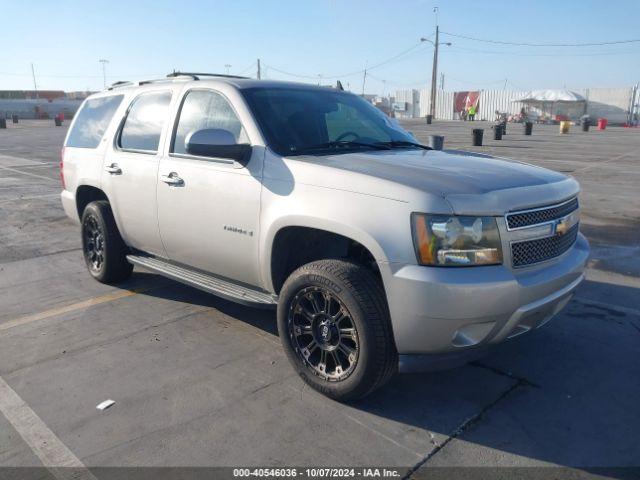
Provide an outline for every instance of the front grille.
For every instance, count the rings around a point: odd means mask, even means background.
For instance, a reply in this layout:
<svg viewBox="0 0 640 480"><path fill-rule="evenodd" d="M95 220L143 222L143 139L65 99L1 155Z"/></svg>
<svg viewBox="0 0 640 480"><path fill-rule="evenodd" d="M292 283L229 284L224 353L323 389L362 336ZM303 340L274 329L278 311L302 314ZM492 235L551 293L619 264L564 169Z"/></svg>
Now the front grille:
<svg viewBox="0 0 640 480"><path fill-rule="evenodd" d="M577 209L579 207L577 198L575 198L563 204L554 206L510 214L507 214L507 222L509 230L543 223L563 217Z"/></svg>
<svg viewBox="0 0 640 480"><path fill-rule="evenodd" d="M526 241L512 243L511 247L512 257L512 263L514 267L520 267L534 264L548 260L559 256L571 248L575 241L578 233L579 225L576 224L563 235L557 235L550 237Z"/></svg>

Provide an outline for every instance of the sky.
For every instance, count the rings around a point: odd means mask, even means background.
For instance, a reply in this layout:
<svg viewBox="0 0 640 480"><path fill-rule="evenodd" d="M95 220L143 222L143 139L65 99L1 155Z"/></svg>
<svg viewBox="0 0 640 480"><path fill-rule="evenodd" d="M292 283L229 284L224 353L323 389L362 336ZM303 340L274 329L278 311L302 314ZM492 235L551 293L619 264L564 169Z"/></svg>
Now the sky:
<svg viewBox="0 0 640 480"><path fill-rule="evenodd" d="M263 78L332 84L338 79L356 93L366 92L386 95L400 89L429 87L434 47L420 37L434 38L436 15L442 33L440 40L453 45L440 47L439 72L444 73L445 90L451 90L622 87L640 83L640 42L612 45L576 47L536 47L496 44L467 39L460 36L503 42L530 43L596 43L640 38L640 1L563 1L505 0L499 2L403 0L239 0L195 1L191 0L91 1L0 0L2 15L0 31L0 89L33 89L31 67L33 63L38 89L98 90L103 88L102 59L106 59L106 82L162 77L174 69L256 76L256 59L261 59Z"/></svg>

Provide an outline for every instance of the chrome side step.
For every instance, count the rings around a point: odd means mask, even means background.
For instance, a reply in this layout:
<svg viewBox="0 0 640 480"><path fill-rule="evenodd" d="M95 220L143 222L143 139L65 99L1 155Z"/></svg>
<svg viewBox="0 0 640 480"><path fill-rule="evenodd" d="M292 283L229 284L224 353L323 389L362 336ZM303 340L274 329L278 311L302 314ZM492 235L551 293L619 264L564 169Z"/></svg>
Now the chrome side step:
<svg viewBox="0 0 640 480"><path fill-rule="evenodd" d="M127 255L127 260L132 264L159 274L171 279L215 295L232 301L254 307L267 308L274 308L277 304L277 296L232 283L222 279L170 263L161 259L138 255Z"/></svg>

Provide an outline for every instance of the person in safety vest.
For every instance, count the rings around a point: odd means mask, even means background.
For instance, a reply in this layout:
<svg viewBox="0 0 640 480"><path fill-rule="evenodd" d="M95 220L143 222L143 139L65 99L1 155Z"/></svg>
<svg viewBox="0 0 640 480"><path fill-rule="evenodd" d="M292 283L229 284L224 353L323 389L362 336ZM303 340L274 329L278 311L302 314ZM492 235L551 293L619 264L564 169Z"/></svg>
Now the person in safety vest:
<svg viewBox="0 0 640 480"><path fill-rule="evenodd" d="M472 104L472 105L469 106L468 113L468 117L470 121L474 121L476 113L476 106Z"/></svg>

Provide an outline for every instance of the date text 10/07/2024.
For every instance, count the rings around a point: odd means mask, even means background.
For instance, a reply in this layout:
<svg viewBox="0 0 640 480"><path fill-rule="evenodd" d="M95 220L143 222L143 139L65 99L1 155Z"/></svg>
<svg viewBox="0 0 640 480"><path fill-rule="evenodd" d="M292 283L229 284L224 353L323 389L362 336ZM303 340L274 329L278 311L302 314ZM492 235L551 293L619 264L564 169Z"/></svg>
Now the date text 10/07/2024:
<svg viewBox="0 0 640 480"><path fill-rule="evenodd" d="M298 477L315 478L391 478L400 477L401 473L398 469L378 468L235 468L233 471L233 477L261 477L266 478L270 477L279 478L287 477L294 478Z"/></svg>

